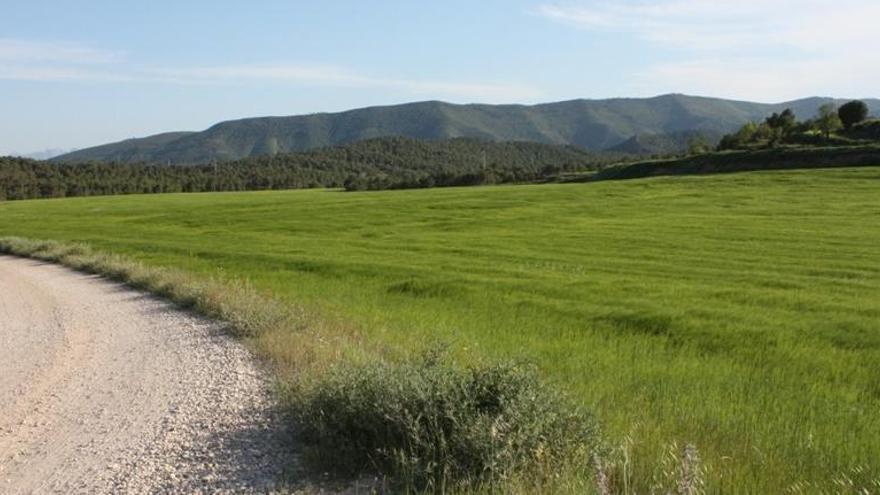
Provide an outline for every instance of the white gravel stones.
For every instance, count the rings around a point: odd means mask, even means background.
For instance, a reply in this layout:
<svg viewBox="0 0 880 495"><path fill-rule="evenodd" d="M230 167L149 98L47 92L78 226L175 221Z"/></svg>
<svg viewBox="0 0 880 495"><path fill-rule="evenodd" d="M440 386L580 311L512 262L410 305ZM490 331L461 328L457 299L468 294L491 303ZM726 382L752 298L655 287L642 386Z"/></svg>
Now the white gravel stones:
<svg viewBox="0 0 880 495"><path fill-rule="evenodd" d="M162 301L114 283L36 261L0 256L0 493L268 493L284 491L283 479L299 465L289 435L274 403L268 379L244 346L227 336L219 325L183 312Z"/></svg>

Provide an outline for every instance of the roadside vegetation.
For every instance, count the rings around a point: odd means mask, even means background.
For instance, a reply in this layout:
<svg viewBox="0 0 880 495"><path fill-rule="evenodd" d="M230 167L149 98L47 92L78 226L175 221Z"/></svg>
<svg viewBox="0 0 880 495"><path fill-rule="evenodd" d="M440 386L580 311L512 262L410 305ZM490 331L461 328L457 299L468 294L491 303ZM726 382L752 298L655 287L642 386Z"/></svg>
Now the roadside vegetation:
<svg viewBox="0 0 880 495"><path fill-rule="evenodd" d="M169 299L180 306L228 323L231 334L250 340L264 356L274 362L289 415L295 421L301 441L309 446L312 468L331 471L346 480L368 475L382 477L382 487L404 492L453 493L505 489L545 490L559 488L561 475L568 484L582 475L578 485L588 487L590 461L602 451L596 420L581 407L545 383L531 366L515 363L459 367L446 360L440 348L428 349L423 355L396 362L385 361L378 352L349 356L356 349L346 337L320 332L320 321L291 305L283 305L246 284L195 275L180 270L145 265L122 256L98 252L83 244L0 237L0 254L10 254L59 263L81 271L98 274ZM290 347L280 350L267 347L281 333L285 334Z"/></svg>
<svg viewBox="0 0 880 495"><path fill-rule="evenodd" d="M867 493L880 489L880 392L880 335L876 334L880 273L877 189L880 168L761 172L733 176L669 177L637 181L344 194L326 190L252 193L107 197L0 203L0 234L58 240L61 244L4 240L2 250L58 261L122 280L231 322L278 371L287 399L313 442L315 462L342 438L359 438L340 471L383 471L409 489L594 493ZM388 411L426 411L422 416L392 415Z"/></svg>

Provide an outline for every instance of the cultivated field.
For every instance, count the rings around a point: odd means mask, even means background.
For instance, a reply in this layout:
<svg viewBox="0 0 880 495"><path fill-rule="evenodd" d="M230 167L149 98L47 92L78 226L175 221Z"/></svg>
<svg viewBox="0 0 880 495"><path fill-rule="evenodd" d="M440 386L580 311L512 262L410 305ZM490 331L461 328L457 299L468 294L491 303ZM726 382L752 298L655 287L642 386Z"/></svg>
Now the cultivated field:
<svg viewBox="0 0 880 495"><path fill-rule="evenodd" d="M777 494L802 481L830 485L841 475L863 480L880 477L880 168L749 173L581 184L351 193L324 190L281 192L105 197L0 203L0 235L80 241L151 264L176 267L221 278L247 278L258 288L301 306L357 336L365 351L399 358L440 342L447 344L460 362L511 356L529 359L596 413L611 443L628 449L635 485L647 487L673 442L695 444L709 472L711 490ZM282 335L262 344L281 359L296 355Z"/></svg>

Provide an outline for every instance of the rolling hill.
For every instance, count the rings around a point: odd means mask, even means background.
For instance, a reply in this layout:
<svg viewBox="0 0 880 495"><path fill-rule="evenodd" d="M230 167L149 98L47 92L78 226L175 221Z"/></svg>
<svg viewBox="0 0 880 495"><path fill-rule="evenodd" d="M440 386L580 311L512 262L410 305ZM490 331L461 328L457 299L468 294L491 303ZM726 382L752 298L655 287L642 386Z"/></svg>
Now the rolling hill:
<svg viewBox="0 0 880 495"><path fill-rule="evenodd" d="M802 119L813 115L821 104L834 100L827 98L810 98L777 104L766 104L672 94L643 99L625 98L602 100L575 100L535 105L461 105L432 101L358 109L344 112L282 117L263 117L221 122L202 132L167 133L84 149L55 158L62 162L107 161L194 164L306 150L386 136L402 136L421 139L442 139L466 137L497 141L525 141L571 145L595 151L610 149L620 151L634 149L643 153L661 152L679 136L699 131L714 136L728 132L750 120L759 120L776 111L791 107ZM628 146L626 142L643 135L650 136L644 143L662 143L662 149L637 144ZM880 100L868 100L873 113L880 111ZM669 139L657 138L664 135L672 135Z"/></svg>

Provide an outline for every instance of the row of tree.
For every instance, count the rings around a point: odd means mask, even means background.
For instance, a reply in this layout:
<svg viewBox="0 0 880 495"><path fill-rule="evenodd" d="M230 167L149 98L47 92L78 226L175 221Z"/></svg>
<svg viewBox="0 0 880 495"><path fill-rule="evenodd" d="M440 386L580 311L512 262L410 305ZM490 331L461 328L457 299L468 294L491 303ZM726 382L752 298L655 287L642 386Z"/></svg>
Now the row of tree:
<svg viewBox="0 0 880 495"><path fill-rule="evenodd" d="M823 105L814 118L800 122L792 110L788 109L767 117L763 123L749 122L736 132L722 137L718 150L741 149L764 147L771 147L783 144L851 144L855 141L880 141L880 135L875 135L875 130L878 126L877 121L868 121L869 108L863 101L855 100L838 107L831 103Z"/></svg>
<svg viewBox="0 0 880 495"><path fill-rule="evenodd" d="M405 138L379 138L344 146L297 153L251 158L229 162L196 166L172 166L106 163L64 164L9 157L0 158L0 200L144 193L230 191L332 187L343 187L352 190L452 186L531 181L565 172L591 170L620 159L618 155L594 154L575 147L521 142L496 143L470 139L456 139L440 141L422 141Z"/></svg>

